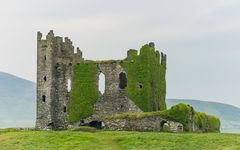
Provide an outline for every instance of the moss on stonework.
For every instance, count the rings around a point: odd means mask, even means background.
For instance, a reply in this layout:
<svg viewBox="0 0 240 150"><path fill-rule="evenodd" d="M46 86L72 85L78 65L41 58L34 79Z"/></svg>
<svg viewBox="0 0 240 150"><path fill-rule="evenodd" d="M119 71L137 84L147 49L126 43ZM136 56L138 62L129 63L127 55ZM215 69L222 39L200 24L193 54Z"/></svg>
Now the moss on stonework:
<svg viewBox="0 0 240 150"><path fill-rule="evenodd" d="M120 62L121 65L127 73L128 83L126 90L127 96L142 110L146 112L160 110L165 110L166 108L165 100L166 90L166 83L165 76L166 68L166 64L160 65L160 57L159 52L152 48L148 45L144 45L140 51L140 55L136 55L136 51L131 50L128 53L129 58Z"/></svg>
<svg viewBox="0 0 240 150"><path fill-rule="evenodd" d="M89 63L85 63L75 64L73 67L73 82L71 94L71 100L68 113L68 118L70 123L73 123L80 120L81 118L85 118L91 116L93 113L93 105L99 97L99 93L97 85L96 77L97 73L97 65L92 62L87 62Z"/></svg>
<svg viewBox="0 0 240 150"><path fill-rule="evenodd" d="M168 110L163 111L162 115L161 116L166 119L182 123L184 127L184 130L189 130L188 125L190 122L190 114L195 111L194 110L192 106L188 105L187 105L180 103L180 104L173 106Z"/></svg>

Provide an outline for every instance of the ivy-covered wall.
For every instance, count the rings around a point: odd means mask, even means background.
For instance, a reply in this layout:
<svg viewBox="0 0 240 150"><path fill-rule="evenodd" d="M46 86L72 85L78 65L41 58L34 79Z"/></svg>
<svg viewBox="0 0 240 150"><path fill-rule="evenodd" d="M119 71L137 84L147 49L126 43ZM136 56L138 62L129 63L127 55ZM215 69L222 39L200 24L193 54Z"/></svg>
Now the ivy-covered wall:
<svg viewBox="0 0 240 150"><path fill-rule="evenodd" d="M142 47L138 56L137 51L133 50L128 51L128 58L122 61L121 60L121 65L127 73L128 83L126 90L127 96L142 110L146 112L160 110L165 110L166 108L165 100L166 92L166 82L165 78L166 68L166 64L160 64L160 55L158 51L151 47L147 44Z"/></svg>
<svg viewBox="0 0 240 150"><path fill-rule="evenodd" d="M85 63L75 64L73 67L73 79L72 83L73 83L72 87L71 96L71 101L69 106L68 115L68 119L70 123L73 123L80 120L82 118L84 118L88 117L93 114L93 104L95 103L99 96L99 91L97 85L97 67L95 63L91 62L83 62Z"/></svg>
<svg viewBox="0 0 240 150"><path fill-rule="evenodd" d="M119 78L119 72L126 72L127 78L127 84L124 95L131 99L134 103L137 106L143 111L147 112L151 111L164 110L166 109L165 99L166 93L166 82L165 78L166 66L166 62L160 64L160 53L153 48L148 45L145 45L141 48L139 56L136 50L129 50L127 58L121 61L115 61L111 60L103 61L83 61L77 64L73 65L72 89L71 94L71 101L68 107L68 119L70 123L73 123L91 116L94 111L94 104L100 97L97 85L97 76L99 72L105 73L106 77L106 92L108 92L108 96L103 96L105 99L105 103L109 98L113 99L112 98L120 101L121 97L122 96L118 97L114 95L109 96L109 93L112 93L111 90L117 91L118 96L122 94L123 89L119 89L118 85L115 89L116 84L120 83ZM124 106L118 102L120 106L114 106L120 108L112 108L117 110ZM121 68L119 70L117 66L120 64ZM125 111L130 111L126 107Z"/></svg>

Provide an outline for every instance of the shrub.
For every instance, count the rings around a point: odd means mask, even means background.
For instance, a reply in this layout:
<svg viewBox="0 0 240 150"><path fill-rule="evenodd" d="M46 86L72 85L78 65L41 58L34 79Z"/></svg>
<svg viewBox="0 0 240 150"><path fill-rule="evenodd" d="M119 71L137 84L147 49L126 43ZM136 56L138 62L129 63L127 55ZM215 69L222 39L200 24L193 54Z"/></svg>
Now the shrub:
<svg viewBox="0 0 240 150"><path fill-rule="evenodd" d="M190 122L190 116L193 111L194 111L193 107L189 106L191 105L186 105L181 103L179 104L178 104L174 106L173 106L168 110L166 110L161 113L161 117L165 118L166 119L178 122L183 124L184 128L184 130L190 130L188 129L188 125Z"/></svg>
<svg viewBox="0 0 240 150"><path fill-rule="evenodd" d="M208 132L219 132L220 130L220 119L214 116L210 115L209 114L208 119L209 127Z"/></svg>
<svg viewBox="0 0 240 150"><path fill-rule="evenodd" d="M195 112L195 115L194 122L197 128L198 127L200 130L205 131L206 130L207 122L207 115L205 113L201 112Z"/></svg>

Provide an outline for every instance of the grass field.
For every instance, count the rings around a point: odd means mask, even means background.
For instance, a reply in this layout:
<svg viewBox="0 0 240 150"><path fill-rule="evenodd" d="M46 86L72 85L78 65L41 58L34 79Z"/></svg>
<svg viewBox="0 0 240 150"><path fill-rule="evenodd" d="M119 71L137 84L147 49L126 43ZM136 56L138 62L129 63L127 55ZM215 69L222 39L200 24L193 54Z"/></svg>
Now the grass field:
<svg viewBox="0 0 240 150"><path fill-rule="evenodd" d="M0 150L6 150L24 149L28 150L42 149L40 150L49 149L53 150L58 149L66 149L73 150L71 149L88 150L99 150L97 149L106 150L142 150L146 149L155 150L240 150L240 134L230 134L210 133L206 134L182 133L177 134L175 133L164 133L128 132L119 132L101 131L93 133L89 132L71 131L14 131L0 130Z"/></svg>

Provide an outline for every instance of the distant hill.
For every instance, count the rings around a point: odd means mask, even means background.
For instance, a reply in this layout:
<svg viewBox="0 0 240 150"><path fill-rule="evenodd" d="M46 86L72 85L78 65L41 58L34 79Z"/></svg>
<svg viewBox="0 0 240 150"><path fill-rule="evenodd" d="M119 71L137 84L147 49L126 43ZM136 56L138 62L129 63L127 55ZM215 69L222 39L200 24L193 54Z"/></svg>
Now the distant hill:
<svg viewBox="0 0 240 150"><path fill-rule="evenodd" d="M35 101L36 85L35 83L3 72L0 72L0 128L9 127L29 127L34 126L36 107Z"/></svg>
<svg viewBox="0 0 240 150"><path fill-rule="evenodd" d="M11 75L6 73L0 72L0 128L13 127L33 127L35 123L36 113L36 84L33 82ZM170 99L168 99L167 104L168 108L178 103L183 103L192 105L196 110L217 116L221 119L222 127L222 132L240 132L240 108L235 107L230 105L219 103L194 100Z"/></svg>
<svg viewBox="0 0 240 150"><path fill-rule="evenodd" d="M170 107L179 103L182 103L189 104L195 108L195 110L202 112L206 112L207 114L211 114L216 116L220 118L221 122L221 131L224 132L240 132L240 108L236 107L231 105L213 102L202 101L198 100L192 100L174 99L169 99L165 102L167 102L167 107L170 108Z"/></svg>

